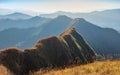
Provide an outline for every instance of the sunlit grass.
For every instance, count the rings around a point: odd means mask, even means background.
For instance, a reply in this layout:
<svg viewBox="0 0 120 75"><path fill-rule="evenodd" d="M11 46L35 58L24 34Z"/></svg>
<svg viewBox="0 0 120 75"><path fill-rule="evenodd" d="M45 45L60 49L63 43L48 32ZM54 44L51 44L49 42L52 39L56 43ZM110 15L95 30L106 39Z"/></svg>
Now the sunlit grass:
<svg viewBox="0 0 120 75"><path fill-rule="evenodd" d="M95 62L90 64L77 66L67 68L63 69L58 69L48 70L50 71L46 70L41 70L37 72L34 73L32 72L31 71L29 75L120 75L120 61L103 61L101 62ZM0 66L0 75L13 75L11 74L10 73L6 68L1 65Z"/></svg>
<svg viewBox="0 0 120 75"><path fill-rule="evenodd" d="M44 73L42 74L42 71L37 72L34 74L32 75L41 75L39 74L45 75L120 75L120 61L107 61L103 62L97 62L85 65L78 66L69 68L67 68L60 70L53 70L46 73Z"/></svg>
<svg viewBox="0 0 120 75"><path fill-rule="evenodd" d="M8 69L1 65L0 66L0 75L12 75L12 73L10 73Z"/></svg>

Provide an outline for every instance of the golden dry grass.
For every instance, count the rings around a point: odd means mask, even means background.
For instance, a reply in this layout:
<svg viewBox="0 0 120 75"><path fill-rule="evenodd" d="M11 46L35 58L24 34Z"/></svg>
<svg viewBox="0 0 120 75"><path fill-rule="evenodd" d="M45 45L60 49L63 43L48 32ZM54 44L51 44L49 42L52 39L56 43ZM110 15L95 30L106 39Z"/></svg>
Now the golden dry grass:
<svg viewBox="0 0 120 75"><path fill-rule="evenodd" d="M44 70L39 71L34 73L30 73L30 75L120 75L120 61L105 61L101 62L95 62L90 64L77 66L71 67L68 68L55 70L55 69L50 71ZM0 75L13 75L11 74L10 73L6 68L1 65L0 66Z"/></svg>
<svg viewBox="0 0 120 75"><path fill-rule="evenodd" d="M1 65L0 66L0 75L11 75L13 74L9 72L7 68Z"/></svg>
<svg viewBox="0 0 120 75"><path fill-rule="evenodd" d="M60 70L54 70L44 73L42 73L42 71L37 72L34 74L31 75L120 75L120 61L105 61L103 62L97 62L85 65L78 66L69 68L67 68Z"/></svg>

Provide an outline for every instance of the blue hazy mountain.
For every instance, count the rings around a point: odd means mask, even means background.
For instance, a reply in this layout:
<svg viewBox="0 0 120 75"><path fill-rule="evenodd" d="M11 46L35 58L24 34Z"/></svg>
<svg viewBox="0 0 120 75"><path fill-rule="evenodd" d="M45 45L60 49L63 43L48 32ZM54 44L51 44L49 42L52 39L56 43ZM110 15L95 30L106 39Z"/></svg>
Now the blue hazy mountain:
<svg viewBox="0 0 120 75"><path fill-rule="evenodd" d="M51 19L49 19L41 17L36 16L34 17L33 17L29 19L21 19L17 20L9 19L0 19L0 28L1 26L0 31L5 29L14 28L26 28L37 27L44 23L45 23Z"/></svg>
<svg viewBox="0 0 120 75"><path fill-rule="evenodd" d="M54 18L60 16L60 15L66 15L67 16L73 17L74 14L69 12L64 12L64 11L58 11L54 13L50 13L50 14L40 14L40 16L42 16L42 17L46 17L46 18ZM73 15L72 14L73 14ZM71 16L70 15L71 15Z"/></svg>
<svg viewBox="0 0 120 75"><path fill-rule="evenodd" d="M43 38L55 35L61 35L59 34L68 28L72 26L73 27L83 36L85 40L87 40L90 45L94 48L97 53L103 54L120 53L120 33L119 33L113 29L109 28L103 28L93 24L81 18L73 19L69 18L71 17L64 16L60 16L56 18L51 20L48 22L43 24L38 27L23 29L13 28L7 29L3 31L0 32L0 49L2 49L8 47L18 47L22 49L27 48L28 48L34 45L36 41Z"/></svg>
<svg viewBox="0 0 120 75"><path fill-rule="evenodd" d="M109 28L102 28L95 25L91 23L86 21L86 20L78 18L76 20L75 18L72 22L72 26L76 28L76 30L79 30L77 31L81 33L81 34L89 43L96 51L97 53L106 54L114 54L118 52L119 54L120 52L120 45L119 47L120 41L119 42L120 38L120 33L119 33L113 29Z"/></svg>
<svg viewBox="0 0 120 75"><path fill-rule="evenodd" d="M25 14L17 12L16 12L14 13L13 13L5 15L0 15L0 19L11 19L15 20L22 19L28 19L32 17L32 16Z"/></svg>
<svg viewBox="0 0 120 75"><path fill-rule="evenodd" d="M12 28L6 29L0 32L0 36L2 36L0 39L1 43L0 41L0 49L2 49L8 47L18 47L22 49L32 47L36 41L42 38L47 37L53 35L58 35L69 27L70 27L70 23L72 20L72 19L66 16L60 16L56 18L51 20L52 21L48 21L50 22L45 23L38 27L26 28L27 29Z"/></svg>
<svg viewBox="0 0 120 75"><path fill-rule="evenodd" d="M68 28L70 27L70 22L73 20L69 17L65 16L61 15L62 16L58 16L58 17L53 19L49 22L42 25L41 27L43 28L40 34L39 35L40 37L38 38L43 38L53 35L58 35ZM41 34L42 34L42 35L41 36Z"/></svg>
<svg viewBox="0 0 120 75"><path fill-rule="evenodd" d="M104 27L113 28L117 30L120 30L120 17L119 12L120 14L120 9L111 9L111 10L97 11L92 12L88 13L73 13L69 12L59 11L54 13L48 14L41 14L40 16L48 18L48 17L51 18L57 17L59 15L64 15L74 18L83 18L90 22L99 26Z"/></svg>

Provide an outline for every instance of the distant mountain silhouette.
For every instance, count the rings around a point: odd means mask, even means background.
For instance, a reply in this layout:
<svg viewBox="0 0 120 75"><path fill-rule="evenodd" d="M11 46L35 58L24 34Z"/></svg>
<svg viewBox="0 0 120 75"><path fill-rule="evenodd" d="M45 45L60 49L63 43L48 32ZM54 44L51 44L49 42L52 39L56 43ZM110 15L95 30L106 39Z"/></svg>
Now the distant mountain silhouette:
<svg viewBox="0 0 120 75"><path fill-rule="evenodd" d="M120 17L119 12L120 14L120 9L111 9L111 10L97 11L92 12L88 13L73 13L69 12L59 11L54 13L48 14L41 14L40 16L48 18L49 16L49 18L53 18L59 16L60 15L64 15L74 18L83 18L92 23L102 27L106 27L113 28L117 30L120 30L120 18L119 20Z"/></svg>
<svg viewBox="0 0 120 75"><path fill-rule="evenodd" d="M2 30L12 28L26 28L37 27L43 24L44 23L48 22L50 19L36 16L34 17L33 17L29 19L21 19L17 20L7 19L0 19L0 26L1 26L0 30Z"/></svg>
<svg viewBox="0 0 120 75"><path fill-rule="evenodd" d="M28 75L29 72L34 71L40 70L42 68L47 68L51 67L56 68L66 67L72 65L78 65L91 63L95 61L96 57L96 55L94 51L87 43L77 31L73 28L70 28L65 31L59 36L53 36L39 40L32 48L29 48L22 51L20 49L16 48L7 48L1 51L0 52L0 66L1 64L3 65L9 69L12 72L16 75Z"/></svg>
<svg viewBox="0 0 120 75"><path fill-rule="evenodd" d="M53 18L57 17L61 15L65 15L68 16L68 14L71 18L70 14L71 15L73 14L69 12L59 11L57 11L57 12L49 14L40 14L40 16L48 18Z"/></svg>
<svg viewBox="0 0 120 75"><path fill-rule="evenodd" d="M25 14L17 12L14 13L13 13L6 15L2 15L1 14L0 19L11 19L15 20L22 19L28 19L32 17L32 16Z"/></svg>
<svg viewBox="0 0 120 75"><path fill-rule="evenodd" d="M92 23L101 27L113 28L117 30L118 31L120 31L120 21L119 16L120 18L119 12L120 14L120 9L110 9L112 10L97 11L95 11L87 13L74 13L62 11L58 11L54 13L48 14L41 14L40 17L50 18L54 18L60 15L65 15L72 18L83 18L88 21ZM27 19L32 17L32 16L25 14L17 12L14 13L6 15L0 15L0 19L15 19L13 20L20 19ZM0 12L3 13L1 12L3 10L4 12L4 9L0 9L1 10ZM6 12L8 11L6 10L5 10Z"/></svg>
<svg viewBox="0 0 120 75"><path fill-rule="evenodd" d="M70 27L70 23L72 20L72 19L66 16L60 15L62 16L59 16L56 18L47 23L43 24L42 27L43 28L40 34L39 33L40 37L41 38L47 37L53 35L58 35L68 28ZM42 35L41 36L41 34L42 34Z"/></svg>
<svg viewBox="0 0 120 75"><path fill-rule="evenodd" d="M0 37L1 35L0 39L1 43L0 41L0 49L8 47L14 47L14 46L22 49L31 47L36 41L41 38L41 39L44 38L49 37L47 36L57 35L57 36L61 34L61 33L67 29L72 26L73 27L83 36L83 38L89 42L90 46L92 46L98 54L111 54L120 53L120 45L119 47L120 41L120 33L119 33L116 31L112 29L108 28L102 28L91 23L90 23L82 18L80 18L72 19L66 16L60 16L56 18L49 21L50 22L45 23L38 27L25 29L8 29L0 32Z"/></svg>

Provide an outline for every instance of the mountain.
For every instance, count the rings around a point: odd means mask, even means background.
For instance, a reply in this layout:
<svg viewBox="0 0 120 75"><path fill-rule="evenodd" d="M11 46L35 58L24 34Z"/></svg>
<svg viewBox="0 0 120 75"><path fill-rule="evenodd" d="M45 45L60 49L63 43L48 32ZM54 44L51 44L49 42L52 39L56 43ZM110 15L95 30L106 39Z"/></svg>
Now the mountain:
<svg viewBox="0 0 120 75"><path fill-rule="evenodd" d="M15 47L13 46L23 49L28 48L34 45L37 40L38 42L38 39L47 38L45 37L56 35L58 36L64 31L70 27L74 27L76 30L76 31L80 33L83 37L98 54L107 55L111 55L112 53L112 56L116 55L116 53L120 53L120 45L119 47L120 41L120 33L110 28L103 28L95 25L89 22L82 18L71 19L70 17L64 16L60 16L56 18L51 20L48 22L43 24L38 27L23 29L16 29L18 28L11 29L11 28L0 32L0 49L2 49L8 47Z"/></svg>
<svg viewBox="0 0 120 75"><path fill-rule="evenodd" d="M28 19L32 17L32 16L25 14L17 12L14 13L13 13L6 15L2 15L1 14L0 19L11 19L15 20L22 19Z"/></svg>
<svg viewBox="0 0 120 75"><path fill-rule="evenodd" d="M70 48L71 49L71 53L72 53L74 58L77 58L78 57L82 60L82 58L86 58L84 59L83 60L88 60L86 61L90 62L94 61L90 58L93 58L94 60L95 53L93 49L87 42L88 41L85 41L83 37L79 34L80 33L76 31L75 28L70 28L68 29L61 34L60 36L65 40L67 44ZM85 54L83 57L80 55ZM80 51L82 52L79 52ZM79 54L80 53L82 54Z"/></svg>
<svg viewBox="0 0 120 75"><path fill-rule="evenodd" d="M29 19L21 19L17 20L7 19L0 19L0 26L1 26L0 30L2 30L12 28L26 28L37 27L43 24L44 23L48 22L50 19L45 18L36 16L34 17L33 17Z"/></svg>
<svg viewBox="0 0 120 75"><path fill-rule="evenodd" d="M48 18L53 18L57 17L61 15L65 15L68 16L68 14L71 18L70 14L71 16L73 13L61 11L57 11L57 12L49 14L40 14L40 16Z"/></svg>
<svg viewBox="0 0 120 75"><path fill-rule="evenodd" d="M78 65L91 63L95 61L95 59L96 55L94 51L87 43L77 31L73 28L70 28L65 31L59 36L53 36L39 40L32 48L24 49L26 50L21 50L17 48L7 48L1 51L0 52L0 64L4 65L6 67L15 75L28 75L29 72L37 71L41 69L42 68L49 68L47 67L57 68L66 67L72 65ZM70 46L73 45L72 47Z"/></svg>
<svg viewBox="0 0 120 75"><path fill-rule="evenodd" d="M1 50L2 48L11 47L18 47L22 45L24 45L25 40L26 40L33 36L34 34L33 33L38 31L35 31L35 28L23 29L13 28L9 28L11 29L7 29L5 30L0 32L0 37L1 35L0 42L1 40L0 45ZM26 45L25 44L25 46L26 46Z"/></svg>
<svg viewBox="0 0 120 75"><path fill-rule="evenodd" d="M63 16L58 16L57 18L53 19L47 23L43 24L42 27L43 28L40 34L39 33L40 37L38 38L43 38L53 35L60 35L60 33L61 33L65 30L70 27L70 22L73 20L69 17L65 16L61 15ZM41 36L41 34L42 34L42 35Z"/></svg>
<svg viewBox="0 0 120 75"><path fill-rule="evenodd" d="M75 27L76 31L77 29L79 33L80 32L81 34L89 43L96 51L96 52L101 54L108 55L108 54L113 55L117 53L120 53L120 45L119 47L120 41L119 42L120 38L120 33L119 33L116 31L110 28L102 28L95 25L91 23L90 23L83 19L78 18L76 19L75 19L71 22L73 27Z"/></svg>
<svg viewBox="0 0 120 75"><path fill-rule="evenodd" d="M99 26L104 27L113 28L117 30L120 30L120 21L119 16L120 18L119 12L120 14L120 9L111 9L111 10L97 11L92 12L88 13L73 13L69 12L59 11L54 13L48 14L41 14L40 16L48 18L49 16L49 18L53 18L59 16L60 15L64 15L74 18L83 18L92 23Z"/></svg>
<svg viewBox="0 0 120 75"><path fill-rule="evenodd" d="M47 23L45 23L42 25L38 27L23 29L17 28L11 28L1 31L0 34L1 38L0 39L1 43L0 44L0 49L8 47L14 47L14 46L22 49L27 48L28 48L34 45L34 44L38 39L47 37L53 35L58 35L65 30L64 26L68 24L69 24L72 19L65 16L59 16L59 17L52 20ZM57 25L58 26L62 28L59 28L59 30L56 30L56 28L58 29ZM65 17L65 19L62 18ZM67 28L69 25L66 27ZM25 24L27 24L26 22ZM52 28L53 26L54 28ZM53 29L53 31L51 30ZM8 42L9 40L9 44ZM50 34L47 34L48 33ZM2 44L3 43L5 44Z"/></svg>

